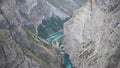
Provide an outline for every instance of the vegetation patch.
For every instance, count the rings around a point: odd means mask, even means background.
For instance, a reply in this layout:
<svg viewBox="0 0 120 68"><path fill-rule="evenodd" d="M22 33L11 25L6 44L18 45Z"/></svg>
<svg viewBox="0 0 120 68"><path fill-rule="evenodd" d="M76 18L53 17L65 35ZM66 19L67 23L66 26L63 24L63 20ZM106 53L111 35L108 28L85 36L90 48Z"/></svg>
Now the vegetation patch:
<svg viewBox="0 0 120 68"><path fill-rule="evenodd" d="M37 36L36 34L32 33L32 31L30 31L27 27L23 27L26 33L28 40L32 43L37 43L44 46L48 48L51 47L46 43L48 42L44 40Z"/></svg>
<svg viewBox="0 0 120 68"><path fill-rule="evenodd" d="M54 33L60 31L58 30L63 30L63 24L70 18L62 19L61 18L56 16L53 16L47 19L45 19L41 22L43 23L39 25L38 28L38 36L44 39L47 39L48 36Z"/></svg>

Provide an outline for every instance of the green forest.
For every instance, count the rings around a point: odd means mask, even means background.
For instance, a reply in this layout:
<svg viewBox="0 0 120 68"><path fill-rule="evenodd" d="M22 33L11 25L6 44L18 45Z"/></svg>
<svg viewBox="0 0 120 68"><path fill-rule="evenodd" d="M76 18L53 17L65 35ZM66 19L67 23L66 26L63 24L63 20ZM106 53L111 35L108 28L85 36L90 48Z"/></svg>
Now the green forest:
<svg viewBox="0 0 120 68"><path fill-rule="evenodd" d="M38 36L44 39L45 39L50 35L54 33L60 31L58 30L63 30L63 25L68 19L69 21L69 18L61 19L60 17L56 16L52 16L52 17L42 20L42 25L41 23L38 27Z"/></svg>

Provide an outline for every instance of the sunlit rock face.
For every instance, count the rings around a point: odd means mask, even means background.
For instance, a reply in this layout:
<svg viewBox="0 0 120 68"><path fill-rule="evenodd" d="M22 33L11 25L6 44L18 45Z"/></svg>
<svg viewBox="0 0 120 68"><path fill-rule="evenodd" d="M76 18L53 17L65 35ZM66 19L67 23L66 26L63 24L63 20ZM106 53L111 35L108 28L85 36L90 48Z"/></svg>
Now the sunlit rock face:
<svg viewBox="0 0 120 68"><path fill-rule="evenodd" d="M69 21L64 24L64 31L65 35L64 44L65 45L64 48L66 51L66 52L70 54L71 60L73 64L74 67L79 68L120 68L120 31L120 9L120 0L91 0L79 9L79 10L75 12L73 16Z"/></svg>

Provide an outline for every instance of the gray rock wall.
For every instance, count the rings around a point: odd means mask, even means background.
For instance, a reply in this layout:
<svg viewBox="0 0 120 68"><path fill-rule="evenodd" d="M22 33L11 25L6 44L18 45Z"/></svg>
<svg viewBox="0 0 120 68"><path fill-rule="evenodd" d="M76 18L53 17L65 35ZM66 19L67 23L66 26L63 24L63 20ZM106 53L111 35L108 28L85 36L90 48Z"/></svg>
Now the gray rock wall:
<svg viewBox="0 0 120 68"><path fill-rule="evenodd" d="M120 68L120 47L120 26L120 10L119 12L120 7L119 2L120 4L120 0L92 0L87 3L87 4L83 6L77 11L76 12L73 16L71 20L70 20L64 24L65 38L64 42L65 46L65 48L64 49L70 54L71 60L73 64L74 67L79 68Z"/></svg>

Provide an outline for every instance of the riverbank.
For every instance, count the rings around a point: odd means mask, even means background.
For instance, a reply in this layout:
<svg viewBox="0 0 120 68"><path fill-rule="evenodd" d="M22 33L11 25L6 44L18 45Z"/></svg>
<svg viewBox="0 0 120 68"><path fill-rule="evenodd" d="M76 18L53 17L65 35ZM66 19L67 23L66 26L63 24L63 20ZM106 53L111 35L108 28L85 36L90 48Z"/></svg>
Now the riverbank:
<svg viewBox="0 0 120 68"><path fill-rule="evenodd" d="M72 68L72 66L70 58L68 54L66 53L64 53L66 52L61 49L60 53L64 58L64 60L65 68ZM52 35L47 38L48 43L51 43L57 39L64 35L63 31L60 31ZM57 46L56 44L55 48ZM58 41L58 43L59 43L59 42Z"/></svg>

